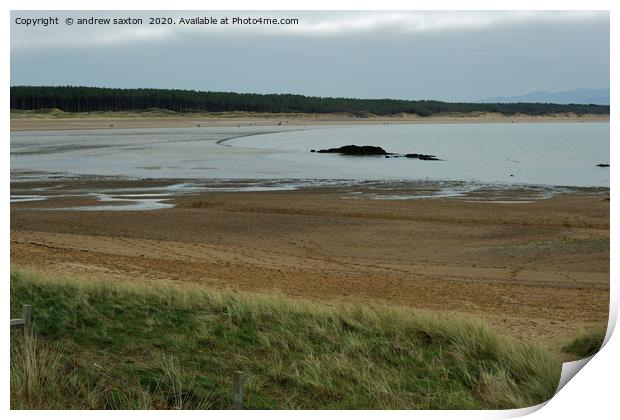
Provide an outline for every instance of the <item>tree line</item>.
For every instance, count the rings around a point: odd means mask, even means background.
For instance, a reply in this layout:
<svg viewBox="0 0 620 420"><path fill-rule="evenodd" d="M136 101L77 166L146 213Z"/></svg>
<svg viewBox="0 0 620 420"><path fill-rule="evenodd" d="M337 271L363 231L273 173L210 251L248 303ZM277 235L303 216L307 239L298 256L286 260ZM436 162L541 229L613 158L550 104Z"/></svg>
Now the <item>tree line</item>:
<svg viewBox="0 0 620 420"><path fill-rule="evenodd" d="M405 113L427 116L442 113L492 112L507 115L521 114L532 115L540 115L561 113L590 114L609 114L611 108L607 105L597 105L534 103L458 103L427 100L365 99L345 98L315 97L291 94L264 94L163 89L131 89L67 86L11 86L10 103L11 109L24 110L35 110L56 108L66 112L119 111L143 110L157 108L180 112L230 112L234 111L276 113L349 113L363 117L373 114L383 116Z"/></svg>

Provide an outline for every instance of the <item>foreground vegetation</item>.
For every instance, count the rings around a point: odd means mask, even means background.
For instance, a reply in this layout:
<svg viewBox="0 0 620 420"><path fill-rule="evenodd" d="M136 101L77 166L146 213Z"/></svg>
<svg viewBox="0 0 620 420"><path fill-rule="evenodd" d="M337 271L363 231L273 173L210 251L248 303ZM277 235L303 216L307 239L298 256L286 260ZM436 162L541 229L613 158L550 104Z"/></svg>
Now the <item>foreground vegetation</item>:
<svg viewBox="0 0 620 420"><path fill-rule="evenodd" d="M10 107L17 110L58 109L65 112L124 111L149 109L154 108L178 112L245 112L286 113L350 113L360 117L393 115L402 113L418 115L424 117L438 114L471 113L487 112L508 115L522 114L529 115L542 115L572 113L579 115L590 114L609 114L611 108L607 105L600 105L521 103L456 103L426 100L366 99L318 97L288 94L262 94L223 92L208 92L189 90L155 89L130 89L66 86L11 86Z"/></svg>
<svg viewBox="0 0 620 420"><path fill-rule="evenodd" d="M564 352L583 358L592 356L599 351L603 344L606 333L606 326L601 326L591 331L587 332L576 338L570 343L562 349Z"/></svg>
<svg viewBox="0 0 620 420"><path fill-rule="evenodd" d="M246 376L244 405L248 408L389 408L438 409L513 408L539 404L552 396L559 380L560 364L542 347L500 336L481 323L461 317L418 312L396 307L327 306L276 296L208 293L205 289L167 286L125 285L48 278L22 271L11 273L11 314L16 316L25 302L33 306L33 331L31 336L12 331L11 356L11 408L98 408L105 409L160 408L228 408L231 404L231 383L234 370L242 370Z"/></svg>

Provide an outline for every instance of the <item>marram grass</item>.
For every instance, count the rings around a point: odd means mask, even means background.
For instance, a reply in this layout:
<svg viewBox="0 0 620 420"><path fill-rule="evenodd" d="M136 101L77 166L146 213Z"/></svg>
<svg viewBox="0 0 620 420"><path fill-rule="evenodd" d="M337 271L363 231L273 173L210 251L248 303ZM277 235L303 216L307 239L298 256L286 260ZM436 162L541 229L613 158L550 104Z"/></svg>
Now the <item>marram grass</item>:
<svg viewBox="0 0 620 420"><path fill-rule="evenodd" d="M33 333L25 337L19 332L12 332L11 355L11 407L15 409L56 408L131 409L218 409L230 407L233 371L242 370L246 375L244 407L256 409L462 409L517 408L538 404L551 398L559 381L560 365L547 350L535 344L518 341L498 335L481 322L443 313L420 312L400 307L349 305L328 306L279 296L213 293L201 288L108 283L44 277L33 272L16 271L11 274L11 314L16 316L25 302L33 306Z"/></svg>
<svg viewBox="0 0 620 420"><path fill-rule="evenodd" d="M562 349L565 352L584 358L592 356L599 351L603 344L607 329L607 326L598 326L580 335Z"/></svg>

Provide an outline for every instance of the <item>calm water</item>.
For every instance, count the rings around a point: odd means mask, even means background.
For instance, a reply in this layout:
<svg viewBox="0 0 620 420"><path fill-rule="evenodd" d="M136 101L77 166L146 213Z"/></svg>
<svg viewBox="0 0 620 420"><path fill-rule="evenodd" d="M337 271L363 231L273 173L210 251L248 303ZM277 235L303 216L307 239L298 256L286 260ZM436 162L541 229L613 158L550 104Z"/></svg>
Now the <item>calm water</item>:
<svg viewBox="0 0 620 420"><path fill-rule="evenodd" d="M14 180L25 172L102 175L109 175L136 178L268 179L323 180L459 180L492 183L534 184L568 186L609 186L609 168L598 168L597 163L609 163L609 123L550 123L546 124L480 124L392 125L329 127L259 127L109 130L26 132L11 132L11 168ZM310 153L308 150L342 146L347 144L379 145L389 152L435 154L444 161L422 161L405 158L389 159L382 157L352 157Z"/></svg>

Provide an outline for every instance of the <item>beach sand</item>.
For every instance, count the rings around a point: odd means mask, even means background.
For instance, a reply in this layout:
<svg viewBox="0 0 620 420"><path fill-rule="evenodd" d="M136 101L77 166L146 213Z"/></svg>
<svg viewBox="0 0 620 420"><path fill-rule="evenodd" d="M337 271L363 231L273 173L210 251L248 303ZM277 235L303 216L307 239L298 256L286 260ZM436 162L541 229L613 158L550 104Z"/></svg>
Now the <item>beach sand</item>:
<svg viewBox="0 0 620 420"><path fill-rule="evenodd" d="M560 114L540 116L519 115L507 116L496 113L489 113L442 115L423 117L413 114L405 114L396 116L360 118L339 114L259 114L241 113L219 114L198 114L194 115L182 114L161 115L145 112L141 113L119 112L117 113L94 113L76 114L62 113L61 118L53 114L11 114L11 131L65 130L90 129L167 128L221 126L263 126L346 125L375 124L445 124L468 123L542 123L565 122L609 122L609 115L600 115L588 114L579 116L574 114Z"/></svg>
<svg viewBox="0 0 620 420"><path fill-rule="evenodd" d="M14 267L30 267L52 273L81 278L99 278L111 281L166 282L256 293L277 293L324 302L352 301L368 304L376 302L437 311L454 311L483 318L507 334L544 343L564 359L560 349L584 328L607 322L609 301L609 190L563 192L551 198L516 204L460 200L443 198L419 200L375 200L362 193L355 199L340 187L324 187L287 191L255 192L203 192L174 198L174 208L151 211L48 211L52 208L92 204L92 198L59 197L44 201L11 204L11 262ZM43 186L57 192L65 188L111 188L144 186L165 181L76 180L12 184L12 192L23 193Z"/></svg>

